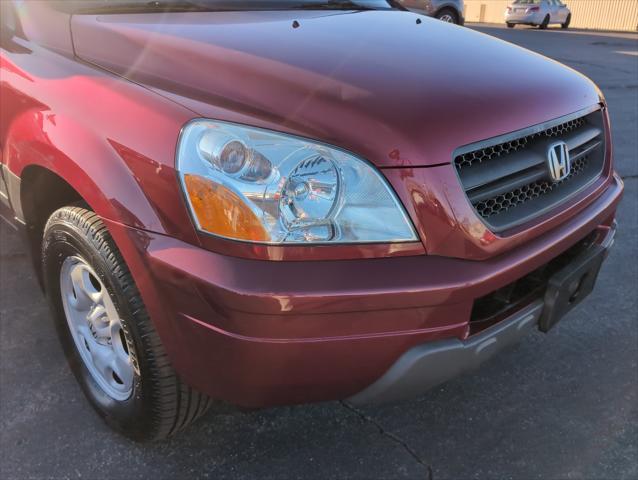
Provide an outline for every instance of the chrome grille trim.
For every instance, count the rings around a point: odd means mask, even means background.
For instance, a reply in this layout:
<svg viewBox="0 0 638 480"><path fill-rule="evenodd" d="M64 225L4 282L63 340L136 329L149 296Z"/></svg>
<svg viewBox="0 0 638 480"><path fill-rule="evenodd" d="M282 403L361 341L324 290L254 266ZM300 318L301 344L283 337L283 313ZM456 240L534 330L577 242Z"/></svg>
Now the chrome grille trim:
<svg viewBox="0 0 638 480"><path fill-rule="evenodd" d="M528 128L459 148L454 154L454 166L469 200L478 215L493 232L500 232L529 221L565 201L600 176L604 166L605 148L605 137L602 109L598 105L579 112ZM569 149L573 171L568 177L558 182L550 180L547 165L547 146L558 140L564 141Z"/></svg>

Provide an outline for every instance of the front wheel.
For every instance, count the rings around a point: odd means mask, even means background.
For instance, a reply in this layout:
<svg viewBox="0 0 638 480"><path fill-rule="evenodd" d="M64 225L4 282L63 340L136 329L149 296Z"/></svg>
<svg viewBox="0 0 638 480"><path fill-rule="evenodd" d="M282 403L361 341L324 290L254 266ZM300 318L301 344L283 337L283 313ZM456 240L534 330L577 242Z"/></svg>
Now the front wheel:
<svg viewBox="0 0 638 480"><path fill-rule="evenodd" d="M571 15L570 13L567 17L565 22L561 24L561 28L563 29L567 29L569 27L571 20Z"/></svg>
<svg viewBox="0 0 638 480"><path fill-rule="evenodd" d="M457 14L452 10L448 8L444 8L435 15L436 18L444 22L449 23L459 24L459 19Z"/></svg>
<svg viewBox="0 0 638 480"><path fill-rule="evenodd" d="M507 23L507 28L511 28L510 29L515 27L515 24L513 23Z"/></svg>
<svg viewBox="0 0 638 480"><path fill-rule="evenodd" d="M546 15L542 22L539 26L539 29L543 30L547 28L549 24L550 20L550 19L549 15Z"/></svg>
<svg viewBox="0 0 638 480"><path fill-rule="evenodd" d="M42 264L48 301L53 311L59 337L71 369L89 401L101 417L114 429L135 440L151 440L165 438L177 432L204 413L209 405L209 399L182 383L171 366L157 333L152 325L128 268L101 219L93 212L81 207L63 207L52 214L45 227L42 252Z"/></svg>

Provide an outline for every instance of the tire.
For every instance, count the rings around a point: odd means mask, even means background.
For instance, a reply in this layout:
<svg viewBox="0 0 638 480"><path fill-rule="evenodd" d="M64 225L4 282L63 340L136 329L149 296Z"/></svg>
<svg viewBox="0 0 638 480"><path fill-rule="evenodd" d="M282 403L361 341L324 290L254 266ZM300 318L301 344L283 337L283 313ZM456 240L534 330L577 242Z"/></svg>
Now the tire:
<svg viewBox="0 0 638 480"><path fill-rule="evenodd" d="M543 30L547 28L549 24L550 20L550 16L548 15L546 15L542 22L539 26L539 29Z"/></svg>
<svg viewBox="0 0 638 480"><path fill-rule="evenodd" d="M571 14L568 14L567 18L566 19L565 23L562 23L561 26L562 29L567 29L569 26L571 22Z"/></svg>
<svg viewBox="0 0 638 480"><path fill-rule="evenodd" d="M513 23L507 23L507 28L511 28L510 29L515 27L515 24Z"/></svg>
<svg viewBox="0 0 638 480"><path fill-rule="evenodd" d="M459 25L459 15L453 10L449 8L444 8L435 14L435 18L436 18L447 23L453 23Z"/></svg>
<svg viewBox="0 0 638 480"><path fill-rule="evenodd" d="M52 214L45 227L42 250L42 265L47 297L54 316L57 331L70 367L90 403L111 428L136 441L159 440L173 435L201 416L209 407L210 399L182 383L171 366L160 340L146 311L136 286L126 265L105 226L98 216L91 211L80 207L63 207Z"/></svg>

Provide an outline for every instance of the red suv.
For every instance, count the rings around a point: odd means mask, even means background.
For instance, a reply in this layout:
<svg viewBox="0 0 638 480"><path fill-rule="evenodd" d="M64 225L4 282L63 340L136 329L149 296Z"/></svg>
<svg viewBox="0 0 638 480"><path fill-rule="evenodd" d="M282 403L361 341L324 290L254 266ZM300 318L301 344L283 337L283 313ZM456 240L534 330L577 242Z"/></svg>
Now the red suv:
<svg viewBox="0 0 638 480"><path fill-rule="evenodd" d="M590 291L615 234L614 214L624 186L613 170L608 112L603 96L591 81L563 65L485 35L411 13L388 1L262 1L2 1L0 214L23 233L72 369L92 405L114 428L135 439L161 438L174 433L204 413L212 398L250 408L338 399L360 404L410 397L475 366L537 326L545 332Z"/></svg>

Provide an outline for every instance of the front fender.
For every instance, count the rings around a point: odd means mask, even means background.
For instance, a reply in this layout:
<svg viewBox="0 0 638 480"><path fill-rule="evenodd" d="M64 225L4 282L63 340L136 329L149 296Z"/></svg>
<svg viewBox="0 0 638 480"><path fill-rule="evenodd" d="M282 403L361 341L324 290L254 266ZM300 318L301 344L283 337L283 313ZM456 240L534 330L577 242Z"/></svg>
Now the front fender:
<svg viewBox="0 0 638 480"><path fill-rule="evenodd" d="M182 126L194 116L191 112L138 85L54 52L30 45L29 53L2 53L2 90L4 115L2 132L3 162L13 177L21 177L27 167L37 165L55 173L73 187L95 212L103 218L144 230L175 236L196 243L196 237L180 192L174 165L176 143ZM17 216L23 215L19 199L12 195L12 202Z"/></svg>
<svg viewBox="0 0 638 480"><path fill-rule="evenodd" d="M30 110L23 113L12 124L6 140L6 168L15 176L21 178L28 167L37 166L47 169L63 179L76 190L97 214L104 218L140 228L160 232L166 232L160 216L135 180L126 162L111 145L98 138L76 121L45 111ZM17 217L24 222L24 216L19 196L14 194L11 199Z"/></svg>

